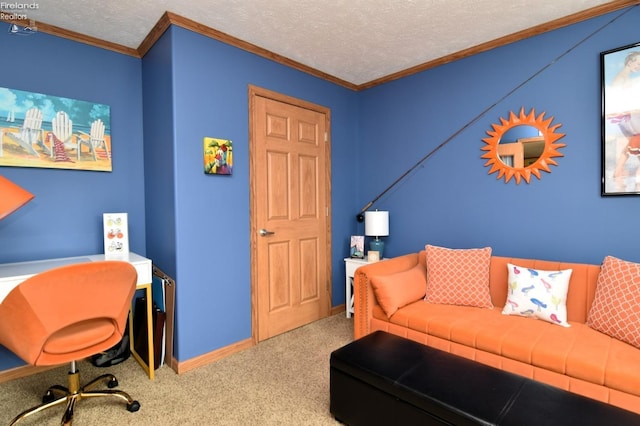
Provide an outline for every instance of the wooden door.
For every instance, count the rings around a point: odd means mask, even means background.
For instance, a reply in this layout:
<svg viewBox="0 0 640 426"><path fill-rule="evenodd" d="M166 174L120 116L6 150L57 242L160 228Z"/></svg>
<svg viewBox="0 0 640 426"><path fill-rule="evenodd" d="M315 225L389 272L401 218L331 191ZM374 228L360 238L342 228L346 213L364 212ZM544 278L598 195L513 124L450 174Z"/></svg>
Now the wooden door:
<svg viewBox="0 0 640 426"><path fill-rule="evenodd" d="M330 263L329 188L330 174L328 140L329 111L324 108L261 89L250 87L250 130L252 263L252 287L254 340L260 341L328 316L330 311Z"/></svg>

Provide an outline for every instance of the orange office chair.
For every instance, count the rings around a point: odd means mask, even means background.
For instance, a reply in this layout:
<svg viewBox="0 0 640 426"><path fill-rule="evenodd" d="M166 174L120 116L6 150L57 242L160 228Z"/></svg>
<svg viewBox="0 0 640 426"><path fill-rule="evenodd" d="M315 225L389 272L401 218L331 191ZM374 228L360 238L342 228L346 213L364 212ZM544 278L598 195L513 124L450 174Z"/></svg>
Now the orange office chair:
<svg viewBox="0 0 640 426"><path fill-rule="evenodd" d="M46 366L71 363L71 369L68 375L68 388L57 385L50 387L44 396L42 404L25 411L12 420L11 425L26 417L66 402L66 408L61 424L71 424L76 403L83 398L113 396L124 400L130 412L138 411L140 404L123 391L110 389L118 386L117 378L110 374L105 374L81 387L76 361L104 351L113 346L121 340L125 331L128 314L136 287L137 272L130 263L118 261L103 261L69 265L43 272L26 280L13 289L0 304L0 343L31 365ZM106 383L110 390L91 390L101 383Z"/></svg>

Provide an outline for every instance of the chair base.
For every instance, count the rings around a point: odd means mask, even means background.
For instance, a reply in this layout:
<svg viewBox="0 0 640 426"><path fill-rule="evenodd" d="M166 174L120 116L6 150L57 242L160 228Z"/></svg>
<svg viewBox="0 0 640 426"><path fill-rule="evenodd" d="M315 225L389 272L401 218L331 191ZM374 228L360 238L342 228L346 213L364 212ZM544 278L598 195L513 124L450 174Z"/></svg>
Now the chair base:
<svg viewBox="0 0 640 426"><path fill-rule="evenodd" d="M14 425L21 420L31 415L56 406L66 403L66 407L61 424L68 425L72 424L74 411L76 404L84 398L107 397L114 397L119 398L125 401L127 410L131 412L135 412L139 410L140 406L139 402L132 399L126 392L112 389L118 386L118 382L114 375L110 374L105 374L98 377L81 388L79 384L79 371L72 372L68 373L68 388L59 385L55 385L49 388L43 398L43 403L37 406L31 408L21 413L10 422L10 425ZM97 386L104 382L109 389L101 390L92 390Z"/></svg>

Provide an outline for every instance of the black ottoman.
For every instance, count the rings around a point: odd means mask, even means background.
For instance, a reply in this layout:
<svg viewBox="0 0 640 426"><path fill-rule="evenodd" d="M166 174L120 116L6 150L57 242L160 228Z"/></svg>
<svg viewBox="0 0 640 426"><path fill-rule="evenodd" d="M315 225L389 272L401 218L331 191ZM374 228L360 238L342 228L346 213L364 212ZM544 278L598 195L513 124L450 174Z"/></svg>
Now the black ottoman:
<svg viewBox="0 0 640 426"><path fill-rule="evenodd" d="M640 415L594 400L451 354L379 330L332 352L330 362L330 410L335 419L350 425L511 425L516 426L587 425L640 425Z"/></svg>

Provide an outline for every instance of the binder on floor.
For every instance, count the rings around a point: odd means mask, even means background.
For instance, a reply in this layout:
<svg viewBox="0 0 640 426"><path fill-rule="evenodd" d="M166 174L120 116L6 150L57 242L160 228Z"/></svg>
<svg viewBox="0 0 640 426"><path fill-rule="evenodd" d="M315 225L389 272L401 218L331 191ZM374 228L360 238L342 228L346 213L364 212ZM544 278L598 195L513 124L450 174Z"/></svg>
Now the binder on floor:
<svg viewBox="0 0 640 426"><path fill-rule="evenodd" d="M162 310L166 312L165 318L164 337L162 345L163 353L161 358L161 362L166 364L177 372L177 361L173 356L173 341L174 319L175 296L176 286L175 280L167 275L155 265L153 265L153 276L154 278L152 291L154 300Z"/></svg>
<svg viewBox="0 0 640 426"><path fill-rule="evenodd" d="M173 357L173 335L175 288L175 281L160 270L157 266L153 265L153 270L151 290L152 296L153 345L154 369L159 369L165 362L177 373L177 362ZM138 356L148 365L148 340L147 313L147 300L145 296L136 298L134 304L133 327L133 348Z"/></svg>
<svg viewBox="0 0 640 426"><path fill-rule="evenodd" d="M136 352L148 366L148 338L147 315L147 302L146 297L141 297L136 299L135 303L134 328L134 348ZM164 329L166 318L166 313L160 310L154 302L152 308L153 309L152 316L153 325L152 329L153 333L153 345L154 369L159 368L163 363L163 351Z"/></svg>

